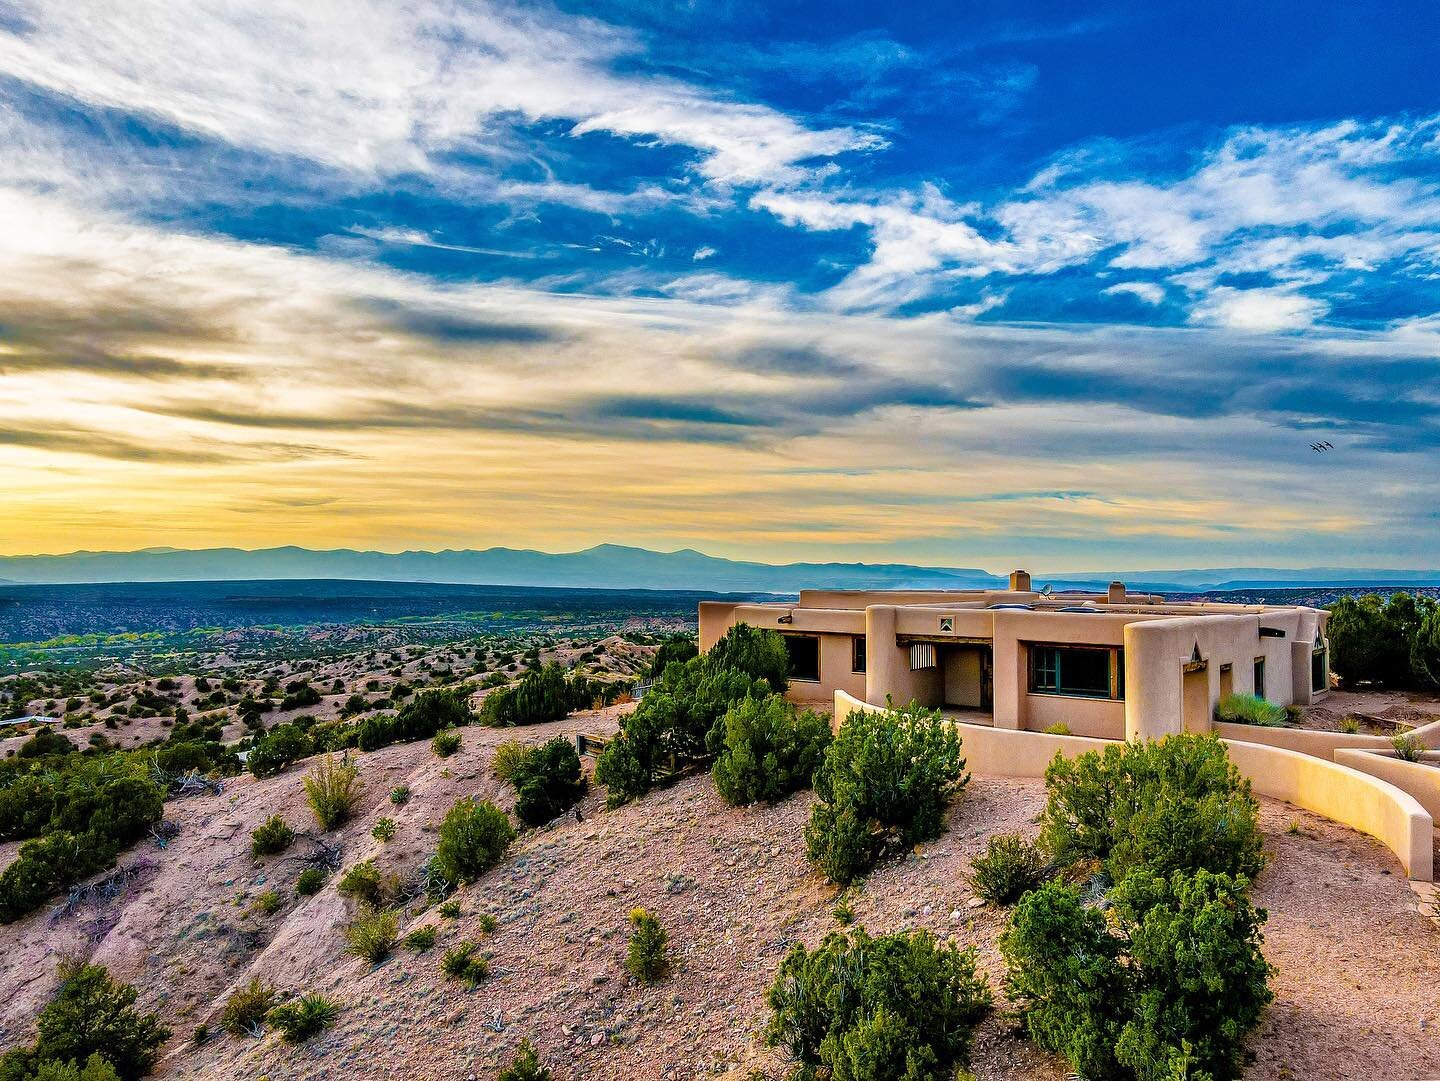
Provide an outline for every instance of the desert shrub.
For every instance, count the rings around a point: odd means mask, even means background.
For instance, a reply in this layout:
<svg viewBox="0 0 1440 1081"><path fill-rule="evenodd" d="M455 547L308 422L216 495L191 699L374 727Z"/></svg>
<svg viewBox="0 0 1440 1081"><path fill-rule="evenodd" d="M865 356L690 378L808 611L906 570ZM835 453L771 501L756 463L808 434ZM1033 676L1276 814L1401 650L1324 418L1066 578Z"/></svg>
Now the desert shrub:
<svg viewBox="0 0 1440 1081"><path fill-rule="evenodd" d="M349 867L342 875L337 885L337 891L372 907L383 907L399 890L399 881L395 875L381 872L372 861L367 859Z"/></svg>
<svg viewBox="0 0 1440 1081"><path fill-rule="evenodd" d="M1391 744L1399 758L1408 762L1420 762L1427 747L1416 737L1409 733L1398 733L1391 738Z"/></svg>
<svg viewBox="0 0 1440 1081"><path fill-rule="evenodd" d="M478 916L477 925L482 932L488 934L493 934L498 926L498 920L492 913L483 913Z"/></svg>
<svg viewBox="0 0 1440 1081"><path fill-rule="evenodd" d="M1022 897L999 944L1008 968L1005 992L1020 1010L1030 1037L1041 1047L1064 1057L1084 1077L1111 1077L1117 1074L1114 1052L1129 994L1125 971L1119 961L1122 943L1108 932L1103 912L1085 906L1076 887L1051 881Z"/></svg>
<svg viewBox="0 0 1440 1081"><path fill-rule="evenodd" d="M269 888L258 895L252 903L252 909L266 915L272 915L279 911L283 904L280 894L273 888Z"/></svg>
<svg viewBox="0 0 1440 1081"><path fill-rule="evenodd" d="M461 907L458 901L450 900L442 903L437 906L437 912L442 918L451 919L457 919L461 914Z"/></svg>
<svg viewBox="0 0 1440 1081"><path fill-rule="evenodd" d="M1286 722L1287 714L1284 708L1269 702L1265 699L1254 695L1232 693L1221 697L1216 709L1216 719L1223 722L1238 723L1265 726L1279 726Z"/></svg>
<svg viewBox="0 0 1440 1081"><path fill-rule="evenodd" d="M13 1052L14 1060L9 1056L0 1060L0 1081L119 1081L119 1076L111 1065L98 1053L93 1053L83 1063L48 1060L21 1065L26 1052Z"/></svg>
<svg viewBox="0 0 1440 1081"><path fill-rule="evenodd" d="M357 748L359 744L359 726L352 723L330 722L313 726L309 731L314 753L329 753Z"/></svg>
<svg viewBox="0 0 1440 1081"><path fill-rule="evenodd" d="M0 875L0 922L11 923L29 913L66 887L109 865L115 858L115 847L108 839L88 834L78 835L64 831L56 831L23 843L16 858Z"/></svg>
<svg viewBox="0 0 1440 1081"><path fill-rule="evenodd" d="M762 699L746 698L733 705L723 717L723 741L711 773L719 794L732 805L745 805L760 801L774 804L796 790L808 787L832 738L828 717L811 711L799 712L779 694Z"/></svg>
<svg viewBox="0 0 1440 1081"><path fill-rule="evenodd" d="M361 749L369 751L393 744L414 742L431 738L445 729L471 724L473 715L463 694L454 690L437 690L423 693L408 702L395 715L379 714L367 718L359 727L358 743Z"/></svg>
<svg viewBox="0 0 1440 1081"><path fill-rule="evenodd" d="M1394 688L1435 685L1440 670L1440 605L1430 598L1397 592L1384 599L1373 593L1358 598L1342 596L1329 606L1331 614L1326 631L1330 649L1330 669L1347 685L1370 681Z"/></svg>
<svg viewBox="0 0 1440 1081"><path fill-rule="evenodd" d="M254 742L246 759L246 767L257 779L277 775L293 762L313 754L313 742L307 731L293 724L283 724L275 727Z"/></svg>
<svg viewBox="0 0 1440 1081"><path fill-rule="evenodd" d="M1046 859L1037 846L1017 834L997 834L988 839L985 853L972 860L971 884L976 895L994 904L1009 905L1044 881L1047 870Z"/></svg>
<svg viewBox="0 0 1440 1081"><path fill-rule="evenodd" d="M1077 887L1051 882L1023 897L999 945L1007 966L1006 988L1036 1043L1065 1057L1084 1077L1118 1076L1157 1081L1180 1077L1238 1078L1243 1063L1242 1042L1272 998L1267 983L1271 970L1260 953L1263 913L1248 901L1248 879L1203 870L1174 872L1168 878L1139 867L1112 889L1110 917L1083 904Z"/></svg>
<svg viewBox="0 0 1440 1081"><path fill-rule="evenodd" d="M496 1081L552 1081L552 1071L540 1063L537 1050L528 1038L522 1040L510 1065L497 1074Z"/></svg>
<svg viewBox="0 0 1440 1081"><path fill-rule="evenodd" d="M1263 866L1257 804L1246 781L1229 761L1223 744L1215 737L1179 733L1157 741L1112 746L1068 761L1058 756L1047 769L1046 781L1049 797L1042 817L1041 846L1063 865L1090 858L1103 861L1112 879L1118 882L1131 867L1144 866L1160 874L1201 868L1253 878Z"/></svg>
<svg viewBox="0 0 1440 1081"><path fill-rule="evenodd" d="M743 623L736 623L705 653L704 662L713 671L729 670L741 672L756 680L765 680L774 692L782 694L787 690L790 661L784 638L777 632Z"/></svg>
<svg viewBox="0 0 1440 1081"><path fill-rule="evenodd" d="M406 805L409 801L411 795L411 791L408 785L400 785L392 789L389 795L390 802L397 807Z"/></svg>
<svg viewBox="0 0 1440 1081"><path fill-rule="evenodd" d="M299 896L312 896L320 891L324 884L326 876L323 871L315 867L310 867L302 870L297 880L296 891Z"/></svg>
<svg viewBox="0 0 1440 1081"><path fill-rule="evenodd" d="M1440 604L1431 603L1424 608L1412 632L1410 643L1410 667L1412 678L1421 686L1433 689L1440 686Z"/></svg>
<svg viewBox="0 0 1440 1081"><path fill-rule="evenodd" d="M747 697L766 698L773 692L769 683L737 670L713 668L707 655L679 664L672 664L631 713L621 719L621 732L611 740L597 762L595 779L607 787L607 804L613 808L654 788L659 774L710 759L719 750L723 735L721 720L733 704Z"/></svg>
<svg viewBox="0 0 1440 1081"><path fill-rule="evenodd" d="M338 1013L338 1005L331 999L319 993L306 993L294 1001L273 1007L266 1016L266 1023L273 1029L278 1030L287 1043L299 1043L323 1031L332 1025Z"/></svg>
<svg viewBox="0 0 1440 1081"><path fill-rule="evenodd" d="M223 1009L220 1019L221 1027L230 1034L239 1036L256 1034L261 1028L267 1014L276 1002L277 994L275 986L261 983L258 977L253 977L248 983L232 993Z"/></svg>
<svg viewBox="0 0 1440 1081"><path fill-rule="evenodd" d="M891 844L910 846L940 835L947 803L969 783L955 726L943 722L938 712L912 706L880 712L853 711L829 747L814 778L819 800L805 829L807 856L831 880L845 885L869 870Z"/></svg>
<svg viewBox="0 0 1440 1081"><path fill-rule="evenodd" d="M836 1081L949 1081L968 1059L974 1029L991 1008L992 996L984 977L977 972L975 954L923 930L872 937L860 929L830 933L813 952L798 944L787 955L765 997L772 1013L764 1034L769 1045L783 1047L800 1066L799 1077L829 1076Z"/></svg>
<svg viewBox="0 0 1440 1081"><path fill-rule="evenodd" d="M486 696L481 707L481 717L484 723L499 726L528 725L561 719L575 709L590 705L593 695L589 682L582 677L569 675L562 665L552 663L528 671L513 687L497 689Z"/></svg>
<svg viewBox="0 0 1440 1081"><path fill-rule="evenodd" d="M1071 728L1064 722L1056 722L1042 729L1042 733L1054 735L1072 735Z"/></svg>
<svg viewBox="0 0 1440 1081"><path fill-rule="evenodd" d="M61 962L59 989L38 1015L36 1043L31 1047L14 1049L0 1058L0 1080L16 1081L134 1081L148 1073L157 1059L158 1050L170 1034L155 1014L141 1014L133 1008L138 994L133 986L115 983L102 966Z"/></svg>
<svg viewBox="0 0 1440 1081"><path fill-rule="evenodd" d="M150 829L163 818L164 794L159 786L147 778L133 775L124 775L91 783L81 780L70 785L54 802L48 829L73 832L104 840L116 852L149 834Z"/></svg>
<svg viewBox="0 0 1440 1081"><path fill-rule="evenodd" d="M661 978L669 970L669 959L667 950L668 934L655 917L642 908L637 907L630 912L629 921L632 927L625 963L626 970L640 983L649 984Z"/></svg>
<svg viewBox="0 0 1440 1081"><path fill-rule="evenodd" d="M438 757L445 758L454 754L461 748L461 736L455 731L444 731L437 734L431 741L432 750Z"/></svg>
<svg viewBox="0 0 1440 1081"><path fill-rule="evenodd" d="M573 742L565 737L556 737L543 744L528 750L511 772L510 781L517 790L516 814L526 824L534 826L550 821L565 811L584 795L585 785L578 753Z"/></svg>
<svg viewBox="0 0 1440 1081"><path fill-rule="evenodd" d="M661 643L652 661L648 674L650 678L658 678L671 663L683 663L698 655L698 645L694 634L684 633L670 636Z"/></svg>
<svg viewBox="0 0 1440 1081"><path fill-rule="evenodd" d="M514 838L515 832L504 812L488 801L480 801L467 797L457 802L447 814L440 827L440 837L433 865L436 872L449 883L470 883L499 861Z"/></svg>
<svg viewBox="0 0 1440 1081"><path fill-rule="evenodd" d="M397 942L398 932L398 913L389 909L377 909L361 913L345 930L346 951L375 965L388 957Z"/></svg>
<svg viewBox="0 0 1440 1081"><path fill-rule="evenodd" d="M414 929L405 936L404 943L407 948L414 952L423 952L432 948L436 942L437 930L432 924Z"/></svg>
<svg viewBox="0 0 1440 1081"><path fill-rule="evenodd" d="M495 747L492 770L496 777L503 781L509 782L513 780L516 771L528 757L530 749L521 741L516 738L502 742Z"/></svg>
<svg viewBox="0 0 1440 1081"><path fill-rule="evenodd" d="M474 988L489 975L489 959L478 952L478 946L473 943L461 943L446 951L442 958L441 970L450 977L463 980Z"/></svg>
<svg viewBox="0 0 1440 1081"><path fill-rule="evenodd" d="M42 727L23 743L17 753L20 758L32 758L56 755L64 755L74 753L76 749L74 744L69 738L49 727Z"/></svg>
<svg viewBox="0 0 1440 1081"><path fill-rule="evenodd" d="M387 842L396 836L397 828L395 821L388 817L381 817L372 829L372 837L381 842Z"/></svg>
<svg viewBox="0 0 1440 1081"><path fill-rule="evenodd" d="M304 779L307 800L321 828L325 830L333 829L348 820L360 798L363 788L357 767L346 759L336 762L332 756L326 755Z"/></svg>
<svg viewBox="0 0 1440 1081"><path fill-rule="evenodd" d="M295 833L280 815L272 815L251 833L252 839L251 850L253 856L258 857L275 854L285 850L293 843Z"/></svg>
<svg viewBox="0 0 1440 1081"><path fill-rule="evenodd" d="M285 695L281 702L280 707L281 711L289 711L319 704L321 700L321 694L308 684L303 684Z"/></svg>
<svg viewBox="0 0 1440 1081"><path fill-rule="evenodd" d="M1347 714L1341 718L1337 725L1338 731L1344 734L1356 734L1360 732L1361 727L1361 723L1359 718L1352 714Z"/></svg>

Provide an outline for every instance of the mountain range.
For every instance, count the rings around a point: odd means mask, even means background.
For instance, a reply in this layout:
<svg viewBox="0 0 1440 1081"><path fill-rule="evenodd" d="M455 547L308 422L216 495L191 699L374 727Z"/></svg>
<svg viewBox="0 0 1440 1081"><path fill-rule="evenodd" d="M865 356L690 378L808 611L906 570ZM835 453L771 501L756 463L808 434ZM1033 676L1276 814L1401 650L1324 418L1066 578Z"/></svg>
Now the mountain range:
<svg viewBox="0 0 1440 1081"><path fill-rule="evenodd" d="M227 548L192 550L154 548L131 552L76 552L67 554L0 557L0 581L22 584L293 579L334 579L570 587L670 589L793 593L802 588L968 588L1003 586L1006 577L982 569L863 563L807 562L778 565L720 558L689 549L666 552L603 543L581 551L558 553L502 548L389 553L343 549L315 550L291 546L254 550ZM1326 567L1301 569L1237 568L1034 574L1035 585L1058 589L1100 587L1117 578L1132 588L1171 592L1309 585L1438 585L1440 571Z"/></svg>

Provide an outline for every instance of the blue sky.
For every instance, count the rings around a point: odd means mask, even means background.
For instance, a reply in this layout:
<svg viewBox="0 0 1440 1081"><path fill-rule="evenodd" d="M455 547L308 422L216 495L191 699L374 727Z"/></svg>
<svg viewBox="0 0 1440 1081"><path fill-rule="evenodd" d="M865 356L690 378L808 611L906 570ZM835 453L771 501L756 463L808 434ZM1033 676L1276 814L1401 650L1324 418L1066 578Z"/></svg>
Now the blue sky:
<svg viewBox="0 0 1440 1081"><path fill-rule="evenodd" d="M1440 8L1428 3L1345 5L751 4L195 3L0 1L0 460L5 551L286 543L387 548L507 545L568 549L606 540L768 559L829 557L1082 567L1265 564L1433 565L1440 418Z"/></svg>

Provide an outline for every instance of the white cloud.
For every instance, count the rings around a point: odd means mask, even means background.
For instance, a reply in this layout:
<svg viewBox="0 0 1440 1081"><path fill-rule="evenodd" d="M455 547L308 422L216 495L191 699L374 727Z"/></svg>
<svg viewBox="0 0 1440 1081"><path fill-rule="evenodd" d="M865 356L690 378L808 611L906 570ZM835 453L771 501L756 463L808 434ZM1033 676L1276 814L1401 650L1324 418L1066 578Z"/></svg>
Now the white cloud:
<svg viewBox="0 0 1440 1081"><path fill-rule="evenodd" d="M1192 310L1190 322L1211 324L1235 330L1255 332L1276 332L1308 329L1329 310L1325 302L1284 289L1237 289L1223 286L1212 289Z"/></svg>
<svg viewBox="0 0 1440 1081"><path fill-rule="evenodd" d="M718 251L713 247L708 245L703 245L695 249L692 256L692 261L697 262L701 262L713 257Z"/></svg>
<svg viewBox="0 0 1440 1081"><path fill-rule="evenodd" d="M511 122L567 121L574 136L598 132L698 150L696 169L706 179L731 183L789 183L815 175L812 161L851 151L879 148L882 138L846 127L812 128L775 109L720 97L674 78L615 69L616 62L643 55L643 42L622 29L536 5L457 4L436 0L401 5L380 0L203 0L177 5L164 0L135 0L121 5L98 0L13 0L14 16L0 31L0 73L91 105L147 115L242 148L311 159L334 168L381 176L437 170L436 153L453 149L508 153Z"/></svg>
<svg viewBox="0 0 1440 1081"><path fill-rule="evenodd" d="M1165 291L1162 285L1151 282L1133 281L1118 283L1102 290L1103 295L1131 295L1148 304L1157 305L1165 299Z"/></svg>
<svg viewBox="0 0 1440 1081"><path fill-rule="evenodd" d="M955 203L931 186L911 194L886 191L831 193L815 189L758 192L750 202L788 224L822 232L864 227L871 243L870 257L831 292L840 307L891 307L931 294L955 277L1051 273L1108 255L1111 268L1176 271L1173 279L1204 296L1222 272L1262 271L1290 284L1320 285L1341 270L1365 269L1393 259L1409 260L1419 272L1440 265L1440 185L1394 173L1396 163L1440 156L1435 141L1440 119L1432 118L1402 124L1343 124L1321 129L1244 129L1232 133L1188 173L1171 180L1085 179L1086 170L1118 171L1125 163L1111 154L1089 162L1084 154L1067 154L1063 167L1046 168L1016 196L987 207ZM1287 293L1236 302L1228 297L1213 304L1216 313L1237 304L1263 324L1262 309L1287 328L1324 313L1327 305Z"/></svg>

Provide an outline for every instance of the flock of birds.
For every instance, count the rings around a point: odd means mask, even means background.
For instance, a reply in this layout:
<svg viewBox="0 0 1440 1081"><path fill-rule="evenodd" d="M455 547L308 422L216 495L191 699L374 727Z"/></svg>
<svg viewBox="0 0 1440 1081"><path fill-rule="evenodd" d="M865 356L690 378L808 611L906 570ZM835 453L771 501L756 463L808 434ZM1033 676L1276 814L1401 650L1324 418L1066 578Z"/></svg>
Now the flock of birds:
<svg viewBox="0 0 1440 1081"><path fill-rule="evenodd" d="M1333 444L1328 441L1323 441L1319 442L1312 442L1309 447L1317 453L1322 453L1334 449Z"/></svg>

